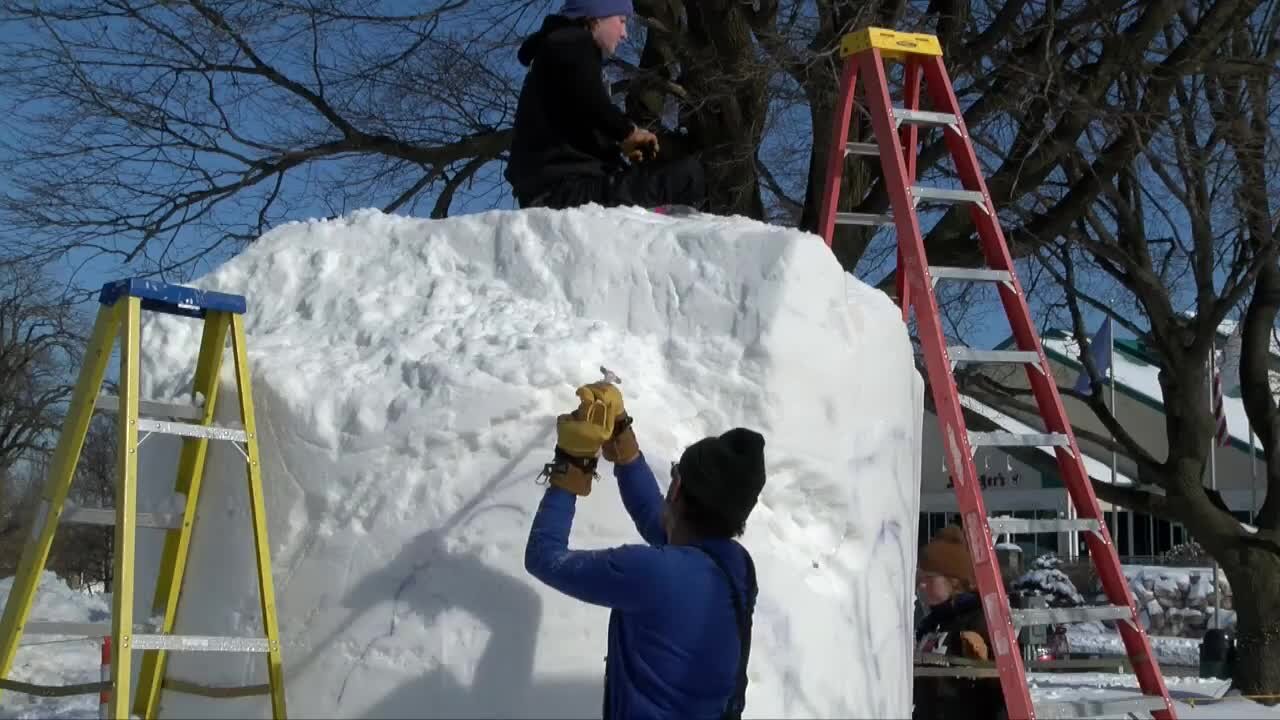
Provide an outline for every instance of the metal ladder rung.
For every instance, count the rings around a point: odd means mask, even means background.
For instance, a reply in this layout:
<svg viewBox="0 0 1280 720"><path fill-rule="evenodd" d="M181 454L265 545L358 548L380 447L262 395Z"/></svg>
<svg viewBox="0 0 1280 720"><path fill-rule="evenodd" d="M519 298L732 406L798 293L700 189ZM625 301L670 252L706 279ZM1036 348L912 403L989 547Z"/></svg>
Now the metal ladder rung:
<svg viewBox="0 0 1280 720"><path fill-rule="evenodd" d="M1073 519L1029 519L1007 518L988 518L988 524L993 534L1019 534L1052 533L1079 531L1101 531L1101 521L1094 519L1077 518Z"/></svg>
<svg viewBox="0 0 1280 720"><path fill-rule="evenodd" d="M242 429L214 426L209 426L149 419L139 419L138 424L139 431L152 432L190 437L239 442L247 442L247 433Z"/></svg>
<svg viewBox="0 0 1280 720"><path fill-rule="evenodd" d="M130 645L132 650L161 650L183 652L224 652L247 653L269 653L269 642L266 638L186 635L139 634L132 636Z"/></svg>
<svg viewBox="0 0 1280 720"><path fill-rule="evenodd" d="M1094 606L1067 608L1048 608L1016 609L1011 611L1014 627L1020 627L1075 623L1106 620L1128 620L1133 618L1133 610L1128 606Z"/></svg>
<svg viewBox="0 0 1280 720"><path fill-rule="evenodd" d="M865 156L879 156L879 149L877 143L857 142L848 142L846 145L846 154Z"/></svg>
<svg viewBox="0 0 1280 720"><path fill-rule="evenodd" d="M836 215L836 223L843 225L890 225L894 223L893 219L890 215L869 213L838 212Z"/></svg>
<svg viewBox="0 0 1280 720"><path fill-rule="evenodd" d="M139 400L139 415L160 418L168 418L199 421L203 419L203 412L200 408L190 405L164 403L153 401ZM115 413L119 412L119 397L110 395L99 395L96 400L95 409Z"/></svg>
<svg viewBox="0 0 1280 720"><path fill-rule="evenodd" d="M1012 274L1008 271L977 268L970 268L935 266L929 268L929 274L934 281L943 279L969 281L1008 282L1012 282L1013 278Z"/></svg>
<svg viewBox="0 0 1280 720"><path fill-rule="evenodd" d="M918 201L922 200L949 203L959 203L970 202L985 207L985 197L982 192L969 190L919 186L912 186L910 191L914 199Z"/></svg>
<svg viewBox="0 0 1280 720"><path fill-rule="evenodd" d="M1001 432L969 432L970 446L1000 447L1070 447L1069 439L1065 434L1057 433L1044 433L1032 434Z"/></svg>
<svg viewBox="0 0 1280 720"><path fill-rule="evenodd" d="M112 632L112 626L110 622L102 623L89 623L40 620L27 621L23 626L23 636L56 635L81 636L87 638L97 638L109 636ZM143 631L153 628L149 625L135 624L134 631Z"/></svg>
<svg viewBox="0 0 1280 720"><path fill-rule="evenodd" d="M59 635L82 636L88 638L103 637L111 634L111 625L107 623L90 623L47 621L28 621L23 626L23 635Z"/></svg>
<svg viewBox="0 0 1280 720"><path fill-rule="evenodd" d="M108 526L114 526L116 522L116 511L111 508L99 508L74 507L64 509L60 519L65 522L80 524ZM156 529L181 529L183 513L163 513L141 512L136 514L138 527Z"/></svg>
<svg viewBox="0 0 1280 720"><path fill-rule="evenodd" d="M947 349L950 360L954 362L973 363L1027 363L1039 365L1040 360L1038 353L1031 351L1017 351L983 350L959 346L954 346Z"/></svg>
<svg viewBox="0 0 1280 720"><path fill-rule="evenodd" d="M1092 700L1042 701L1034 704L1037 718L1065 720L1071 718L1090 718L1124 716L1129 713L1154 712L1167 709L1164 697L1143 695L1135 698Z"/></svg>
<svg viewBox="0 0 1280 720"><path fill-rule="evenodd" d="M913 110L902 108L893 108L893 114L896 122L929 127L947 127L957 124L957 118L954 114L927 111Z"/></svg>

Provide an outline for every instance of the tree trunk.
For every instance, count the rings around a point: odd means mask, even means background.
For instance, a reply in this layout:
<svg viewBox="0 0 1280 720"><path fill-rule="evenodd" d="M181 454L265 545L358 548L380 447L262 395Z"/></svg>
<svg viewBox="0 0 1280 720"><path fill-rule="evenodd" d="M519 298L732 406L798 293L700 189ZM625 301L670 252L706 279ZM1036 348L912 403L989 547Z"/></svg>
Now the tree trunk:
<svg viewBox="0 0 1280 720"><path fill-rule="evenodd" d="M720 214L738 214L760 220L764 214L755 154L763 136L767 112L767 76L757 61L752 30L741 10L724 0L688 5L689 39L694 49L686 59L682 80L691 97L699 99L684 108L684 120L689 128L693 144L701 149L707 176L707 191L711 210Z"/></svg>
<svg viewBox="0 0 1280 720"><path fill-rule="evenodd" d="M1160 382L1166 398L1166 432L1170 440L1170 451L1164 465L1165 508L1171 519L1183 523L1206 550L1220 563L1232 588L1233 608L1237 614L1236 635L1237 655L1233 673L1235 686L1244 694L1257 695L1280 693L1280 621L1275 612L1280 592L1280 553L1263 538L1248 535L1232 515L1212 501L1202 480L1214 428L1207 388L1207 363L1202 367L1194 342L1188 342L1185 362L1178 368L1160 373Z"/></svg>
<svg viewBox="0 0 1280 720"><path fill-rule="evenodd" d="M1223 566L1232 588L1233 607L1237 614L1236 638L1237 654L1233 675L1234 687L1246 695L1267 695L1280 693L1280 616L1276 615L1277 600L1280 596L1280 555L1262 549L1249 548L1238 551L1241 562Z"/></svg>

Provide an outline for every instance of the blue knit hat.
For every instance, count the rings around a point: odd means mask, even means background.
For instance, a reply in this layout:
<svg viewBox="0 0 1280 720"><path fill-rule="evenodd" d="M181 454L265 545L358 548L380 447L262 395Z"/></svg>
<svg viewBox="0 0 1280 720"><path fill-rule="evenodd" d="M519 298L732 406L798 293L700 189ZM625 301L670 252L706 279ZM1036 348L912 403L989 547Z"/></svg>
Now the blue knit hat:
<svg viewBox="0 0 1280 720"><path fill-rule="evenodd" d="M564 4L558 14L570 18L600 18L618 15L630 16L634 14L632 0L565 0Z"/></svg>

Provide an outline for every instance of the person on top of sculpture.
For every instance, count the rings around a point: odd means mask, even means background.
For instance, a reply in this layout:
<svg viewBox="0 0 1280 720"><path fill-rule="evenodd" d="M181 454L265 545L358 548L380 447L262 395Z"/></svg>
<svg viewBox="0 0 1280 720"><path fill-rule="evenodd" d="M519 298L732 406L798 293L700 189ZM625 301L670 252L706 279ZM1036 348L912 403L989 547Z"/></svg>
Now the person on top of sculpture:
<svg viewBox="0 0 1280 720"><path fill-rule="evenodd" d="M618 388L603 381L578 388L579 408L558 418L555 454L543 471L549 482L532 523L525 552L525 569L543 583L580 601L611 608L602 710L605 720L717 720L740 717L744 707L753 614L758 593L753 558L737 541L765 483L764 438L750 429L738 428L692 443L671 468L672 480L664 499L638 442ZM579 497L590 495L599 456L612 463L622 501L646 544L629 544L601 550L569 550L568 541Z"/></svg>
<svg viewBox="0 0 1280 720"><path fill-rule="evenodd" d="M694 155L668 161L659 159L660 149L657 135L633 122L612 101L603 77L604 60L615 53L619 44L627 37L627 22L634 12L631 0L566 0L560 11L545 18L541 28L522 43L517 56L520 63L529 68L518 100L508 165L504 174L521 208L538 206L563 208L595 203L605 206L632 205L646 206L679 205L701 208L705 201L703 170Z"/></svg>

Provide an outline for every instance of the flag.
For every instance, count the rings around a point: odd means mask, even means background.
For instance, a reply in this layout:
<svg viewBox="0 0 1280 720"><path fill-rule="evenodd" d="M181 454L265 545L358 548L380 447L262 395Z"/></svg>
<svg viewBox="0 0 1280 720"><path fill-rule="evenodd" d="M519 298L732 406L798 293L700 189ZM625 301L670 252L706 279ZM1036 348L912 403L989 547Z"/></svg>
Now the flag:
<svg viewBox="0 0 1280 720"><path fill-rule="evenodd" d="M1234 327L1229 334L1223 350L1222 361L1218 368L1221 376L1224 394L1235 396L1239 394L1240 378L1240 366L1242 350L1242 334L1243 322L1235 322Z"/></svg>
<svg viewBox="0 0 1280 720"><path fill-rule="evenodd" d="M1112 320L1108 315L1090 343L1090 353L1094 364L1100 376L1105 376L1111 365L1111 350L1113 342L1112 333ZM1081 393L1088 392L1090 385L1090 379L1087 371L1083 367L1073 390Z"/></svg>
<svg viewBox="0 0 1280 720"><path fill-rule="evenodd" d="M1229 444L1229 437L1224 405L1222 374L1221 369L1214 365L1212 398L1216 427L1215 438L1218 446L1223 447Z"/></svg>

